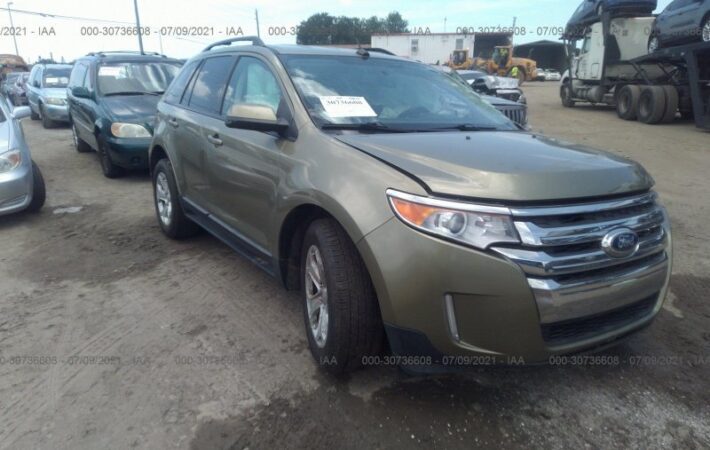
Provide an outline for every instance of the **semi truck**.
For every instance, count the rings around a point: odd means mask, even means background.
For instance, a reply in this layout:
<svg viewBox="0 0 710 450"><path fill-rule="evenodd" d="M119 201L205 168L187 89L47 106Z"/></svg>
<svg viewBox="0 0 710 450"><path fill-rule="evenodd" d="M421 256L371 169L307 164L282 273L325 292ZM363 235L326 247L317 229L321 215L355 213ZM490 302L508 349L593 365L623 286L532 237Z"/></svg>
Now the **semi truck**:
<svg viewBox="0 0 710 450"><path fill-rule="evenodd" d="M601 21L591 24L578 34L564 36L569 58L569 69L565 72L561 81L560 96L564 107L573 107L578 103L605 104L615 107L619 117L625 120L637 120L647 124L670 123L679 116L693 119L699 128L710 129L710 43L703 42L662 49L648 54L648 44L655 19L653 15L627 15L621 13L603 12Z"/></svg>

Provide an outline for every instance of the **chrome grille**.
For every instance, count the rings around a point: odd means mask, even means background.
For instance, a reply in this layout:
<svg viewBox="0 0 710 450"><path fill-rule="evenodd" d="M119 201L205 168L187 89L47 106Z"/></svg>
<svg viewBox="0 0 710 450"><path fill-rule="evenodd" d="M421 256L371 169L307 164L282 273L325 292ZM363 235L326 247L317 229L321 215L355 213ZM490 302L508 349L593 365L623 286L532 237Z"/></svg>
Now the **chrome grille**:
<svg viewBox="0 0 710 450"><path fill-rule="evenodd" d="M666 211L658 204L655 192L642 195L608 201L548 207L511 208L515 226L521 238L521 244L512 246L497 246L492 249L520 266L527 276L529 284L537 300L541 324L545 326L603 314L653 296L658 300L667 285L670 268L670 229ZM602 241L609 233L622 228L633 230L639 237L638 251L625 258L611 257L602 247Z"/></svg>
<svg viewBox="0 0 710 450"><path fill-rule="evenodd" d="M510 120L521 125L527 125L527 109L523 106L518 107L499 107L500 111L504 113Z"/></svg>

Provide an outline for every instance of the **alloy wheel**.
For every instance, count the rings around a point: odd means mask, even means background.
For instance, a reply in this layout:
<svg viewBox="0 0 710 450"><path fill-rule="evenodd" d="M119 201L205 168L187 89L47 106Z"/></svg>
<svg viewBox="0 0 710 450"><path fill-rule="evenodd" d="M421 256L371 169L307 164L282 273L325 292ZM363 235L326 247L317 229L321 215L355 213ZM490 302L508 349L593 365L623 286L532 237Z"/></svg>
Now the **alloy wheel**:
<svg viewBox="0 0 710 450"><path fill-rule="evenodd" d="M173 208L170 190L166 174L162 172L157 173L155 189L156 203L160 220L166 227L171 225Z"/></svg>
<svg viewBox="0 0 710 450"><path fill-rule="evenodd" d="M306 259L305 276L305 282L306 302L309 326L316 345L320 348L324 348L327 342L329 317L328 308L328 295L325 277L325 271L321 254L317 246L313 245L308 250Z"/></svg>
<svg viewBox="0 0 710 450"><path fill-rule="evenodd" d="M705 42L710 42L710 18L708 18L705 23L702 30L702 40Z"/></svg>
<svg viewBox="0 0 710 450"><path fill-rule="evenodd" d="M78 138L75 126L76 125L72 123L72 138L75 148L78 148L79 144Z"/></svg>
<svg viewBox="0 0 710 450"><path fill-rule="evenodd" d="M653 53L658 50L659 46L659 41L658 37L653 36L649 42L648 49L649 54Z"/></svg>

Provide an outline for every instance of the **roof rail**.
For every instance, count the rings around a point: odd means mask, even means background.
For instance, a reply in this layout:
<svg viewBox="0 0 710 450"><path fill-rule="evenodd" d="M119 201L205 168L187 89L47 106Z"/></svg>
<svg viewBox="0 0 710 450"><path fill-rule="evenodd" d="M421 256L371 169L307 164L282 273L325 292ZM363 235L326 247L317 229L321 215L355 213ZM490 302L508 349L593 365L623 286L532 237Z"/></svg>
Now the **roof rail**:
<svg viewBox="0 0 710 450"><path fill-rule="evenodd" d="M132 51L128 50L124 51L120 50L118 51L107 51L91 52L86 55L89 56L105 56L117 54L142 55L166 57L166 56L157 52L148 52Z"/></svg>
<svg viewBox="0 0 710 450"><path fill-rule="evenodd" d="M228 46L235 42L251 42L255 46L260 46L264 47L266 46L260 38L256 36L247 36L243 37L232 38L216 42L212 44L203 50L203 52L209 51L216 47L221 46Z"/></svg>

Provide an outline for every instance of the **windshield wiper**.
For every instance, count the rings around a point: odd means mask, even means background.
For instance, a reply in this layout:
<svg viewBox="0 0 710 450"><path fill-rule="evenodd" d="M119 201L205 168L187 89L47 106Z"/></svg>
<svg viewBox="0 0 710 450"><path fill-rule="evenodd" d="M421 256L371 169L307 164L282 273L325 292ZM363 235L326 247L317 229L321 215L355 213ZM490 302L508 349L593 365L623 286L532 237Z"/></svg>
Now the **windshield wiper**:
<svg viewBox="0 0 710 450"><path fill-rule="evenodd" d="M368 122L364 123L348 123L344 124L332 123L326 123L321 126L321 129L326 130L346 130L363 131L378 132L401 133L415 132L416 130L409 129L395 128L384 124L380 122Z"/></svg>
<svg viewBox="0 0 710 450"><path fill-rule="evenodd" d="M140 95L153 95L158 96L163 94L164 92L160 91L156 92L136 91L125 91L123 92L113 92L105 94L104 96L108 97L109 96L119 96Z"/></svg>
<svg viewBox="0 0 710 450"><path fill-rule="evenodd" d="M453 124L455 125L450 125L428 129L427 131L443 131L448 130L471 131L496 131L500 129L494 126L481 126L473 124Z"/></svg>

